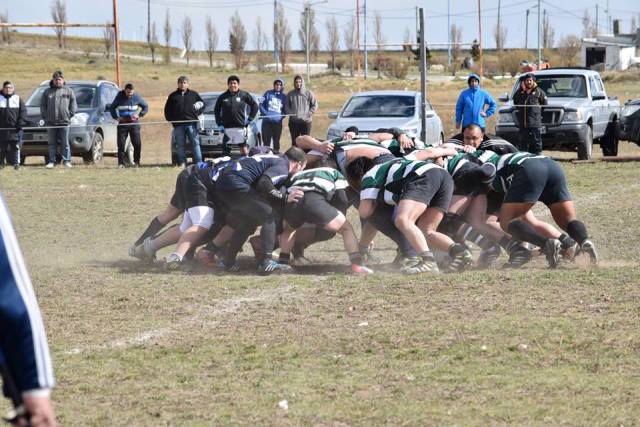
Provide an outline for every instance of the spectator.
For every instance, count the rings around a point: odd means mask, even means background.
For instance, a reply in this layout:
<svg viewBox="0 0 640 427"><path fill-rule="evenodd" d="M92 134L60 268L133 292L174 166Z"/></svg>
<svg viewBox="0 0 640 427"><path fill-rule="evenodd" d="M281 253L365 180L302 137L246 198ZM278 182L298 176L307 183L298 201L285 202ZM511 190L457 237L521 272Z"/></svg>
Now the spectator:
<svg viewBox="0 0 640 427"><path fill-rule="evenodd" d="M297 75L294 79L294 89L290 91L287 95L285 103L285 113L290 116L288 124L291 136L292 146L296 145L295 140L298 136L305 135L310 135L312 123L312 116L317 109L318 105L317 100L314 93L304 88L304 82L301 76Z"/></svg>
<svg viewBox="0 0 640 427"><path fill-rule="evenodd" d="M12 82L4 81L0 98L0 167L4 164L6 158L7 163L11 163L17 171L20 167L20 147L22 143L22 128L26 123L26 108L24 103L17 94L14 93L15 88Z"/></svg>
<svg viewBox="0 0 640 427"><path fill-rule="evenodd" d="M198 117L204 110L204 102L198 93L189 89L189 79L185 76L180 76L177 82L178 88L168 96L164 109L164 114L167 121L172 122L173 128L173 134L177 145L178 163L179 167L186 167L186 155L185 146L186 140L188 137L192 145L192 154L193 162L197 163L202 161L197 123Z"/></svg>
<svg viewBox="0 0 640 427"><path fill-rule="evenodd" d="M461 125L463 129L473 123L478 124L484 132L486 126L485 119L493 115L496 110L496 103L488 92L480 88L480 77L473 73L469 75L467 82L469 87L460 93L456 106L456 129L460 129ZM485 110L485 106L489 107Z"/></svg>
<svg viewBox="0 0 640 427"><path fill-rule="evenodd" d="M532 73L528 73L522 79L519 87L513 97L513 101L517 109L518 125L520 131L518 148L522 151L529 151L530 153L538 155L542 152L542 141L541 137L542 117L541 105L547 105L547 97L543 90L538 87L535 81L535 77Z"/></svg>
<svg viewBox="0 0 640 427"><path fill-rule="evenodd" d="M148 106L144 99L134 91L134 87L132 83L127 83L123 91L118 92L115 98L110 105L110 113L113 118L119 121L117 129L118 159L118 168L124 168L125 148L127 136L129 136L134 149L134 167L140 166L141 148L140 126L138 123L139 118L144 116L148 111Z"/></svg>
<svg viewBox="0 0 640 427"><path fill-rule="evenodd" d="M57 425L50 397L50 391L54 384L54 377L43 322L30 280L4 200L0 194L0 362L3 379L3 389L15 403L21 401L26 414L19 416L14 425L40 427L53 427Z"/></svg>
<svg viewBox="0 0 640 427"><path fill-rule="evenodd" d="M260 104L260 111L262 118L262 136L263 144L271 147L275 153L279 153L280 147L280 141L282 130L282 125L286 96L284 93L284 82L280 79L276 79L273 83L273 90L269 90L264 93L262 102Z"/></svg>
<svg viewBox="0 0 640 427"><path fill-rule="evenodd" d="M232 74L227 81L229 89L219 96L214 107L214 112L216 123L224 130L223 145L223 155L227 155L231 152L227 144L237 145L242 156L248 156L247 137L247 125L254 120L258 112L258 105L251 95L247 92L240 89L240 78Z"/></svg>
<svg viewBox="0 0 640 427"><path fill-rule="evenodd" d="M53 168L56 164L57 148L59 144L62 148L62 157L63 165L68 168L72 168L71 159L71 152L68 138L69 132L69 124L71 119L75 114L77 110L76 96L72 89L65 86L64 74L59 70L53 73L49 88L45 90L42 96L40 104L41 115L45 121L45 125L51 127L47 130L48 136L48 147L49 155L48 162L45 167L49 169Z"/></svg>

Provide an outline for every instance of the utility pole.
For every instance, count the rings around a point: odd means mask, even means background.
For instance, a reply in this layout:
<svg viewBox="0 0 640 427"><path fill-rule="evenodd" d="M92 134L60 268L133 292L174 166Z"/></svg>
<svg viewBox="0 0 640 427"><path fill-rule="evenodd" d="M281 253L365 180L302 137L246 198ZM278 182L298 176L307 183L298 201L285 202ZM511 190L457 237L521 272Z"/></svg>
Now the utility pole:
<svg viewBox="0 0 640 427"><path fill-rule="evenodd" d="M528 8L526 11L526 16L525 35L525 50L528 49L528 35L529 19L529 15L530 11Z"/></svg>
<svg viewBox="0 0 640 427"><path fill-rule="evenodd" d="M421 128L420 139L426 143L426 84L427 86L426 79L427 73L425 45L426 47L424 21L424 15L423 8L419 8L419 26L420 42L419 46L420 52L420 75L421 73L420 82L421 102L420 106Z"/></svg>
<svg viewBox="0 0 640 427"><path fill-rule="evenodd" d="M116 67L116 83L120 88L121 84L120 61L120 51L119 28L118 11L117 4L117 0L113 0L113 8L114 22L113 26L114 30L115 45L116 55L115 53Z"/></svg>
<svg viewBox="0 0 640 427"><path fill-rule="evenodd" d="M365 80L367 79L368 75L368 58L367 35L367 12L366 4L367 4L366 0L363 0L363 13L364 35L364 76Z"/></svg>
<svg viewBox="0 0 640 427"><path fill-rule="evenodd" d="M481 80L483 77L483 54L482 29L481 8L481 0L478 0L478 12L479 34L479 42L480 60L479 71Z"/></svg>
<svg viewBox="0 0 640 427"><path fill-rule="evenodd" d="M359 0L356 0L356 46L357 44L356 57L357 73L359 76L360 72L360 24L359 26L360 19Z"/></svg>
<svg viewBox="0 0 640 427"><path fill-rule="evenodd" d="M548 47L547 46L548 41L547 26L547 16L546 9L547 8L543 9L542 30L542 34L543 40L542 45L543 49Z"/></svg>
<svg viewBox="0 0 640 427"><path fill-rule="evenodd" d="M273 30L274 50L275 72L278 73L279 65L278 39L277 18L277 0L274 0L274 17Z"/></svg>
<svg viewBox="0 0 640 427"><path fill-rule="evenodd" d="M451 66L452 59L451 44L451 24L450 20L451 14L451 0L447 0L447 41L448 45L447 49L448 55L448 62L447 62L449 69Z"/></svg>
<svg viewBox="0 0 640 427"><path fill-rule="evenodd" d="M148 26L147 27L147 43L149 44L151 39L150 14L150 0L147 0L147 13L148 17L147 22Z"/></svg>
<svg viewBox="0 0 640 427"><path fill-rule="evenodd" d="M598 34L599 25L598 23L599 21L599 16L598 3L596 3L595 8L596 6L595 22L595 26L596 38Z"/></svg>
<svg viewBox="0 0 640 427"><path fill-rule="evenodd" d="M310 42L309 37L310 33L309 28L309 11L310 7L308 3L305 6L305 18L306 26L305 24L306 36L306 41L305 45L306 49L306 76L307 82L310 82L310 63L309 65L310 60L309 56L310 46Z"/></svg>
<svg viewBox="0 0 640 427"><path fill-rule="evenodd" d="M495 46L499 49L497 50L502 50L503 43L502 39L501 30L501 22L500 18L501 6L501 0L498 0L497 24L496 34L498 35L497 38L500 42L500 46Z"/></svg>
<svg viewBox="0 0 640 427"><path fill-rule="evenodd" d="M538 10L538 24L537 45L538 55L537 60L537 66L538 70L540 68L541 60L541 13L540 0L538 0L537 4Z"/></svg>

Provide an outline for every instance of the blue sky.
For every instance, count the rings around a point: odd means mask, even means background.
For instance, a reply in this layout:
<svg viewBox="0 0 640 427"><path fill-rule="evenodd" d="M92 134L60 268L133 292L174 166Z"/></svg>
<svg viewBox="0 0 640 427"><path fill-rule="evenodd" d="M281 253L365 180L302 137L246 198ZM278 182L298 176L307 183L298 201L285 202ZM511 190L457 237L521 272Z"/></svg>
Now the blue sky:
<svg viewBox="0 0 640 427"><path fill-rule="evenodd" d="M270 33L273 23L273 0L247 0L240 2L229 0L151 0L151 19L157 23L160 40L166 9L170 13L173 29L173 44L178 45L181 41L179 34L180 23L186 15L190 16L193 20L195 48L203 49L205 41L204 24L206 15L211 16L219 34L218 50L228 50L228 21L236 9L240 12L248 33L248 48L253 49L252 33L257 17L261 19L264 28ZM416 1L412 0L368 0L367 5L367 23L371 31L376 11L380 13L387 43L401 43L406 28L414 35L416 26L415 11L416 6L425 8L428 43L442 43L447 41L447 0ZM581 19L586 8L594 21L596 12L595 5L599 4L599 28L604 32L608 30L605 12L608 2L611 19L620 19L623 33L629 31L632 16L636 16L636 20L640 25L640 0L612 0L560 2L556 0L541 1L541 8L546 10L556 34L556 43L562 36L573 33L579 35L583 29ZM506 47L524 47L526 10L530 8L528 46L536 47L537 0L502 0L501 14L507 29ZM131 40L146 40L147 22L147 0L119 0L121 38ZM80 23L102 23L112 20L112 0L67 0L68 22ZM9 12L10 20L14 22L50 22L50 0L0 0L0 10ZM451 23L462 27L462 38L466 43L478 37L477 0L450 0L451 14ZM341 28L347 25L349 18L355 13L356 1L329 0L316 6L317 24L324 48L325 20L334 14ZM496 25L498 0L481 0L482 5L484 46L488 48L494 47L493 29ZM299 46L297 31L303 6L303 0L278 0L284 5L289 23L293 33L292 43L295 49ZM100 30L82 29L69 29L69 35L98 35ZM33 30L53 34L51 29ZM369 30L368 41L373 41Z"/></svg>

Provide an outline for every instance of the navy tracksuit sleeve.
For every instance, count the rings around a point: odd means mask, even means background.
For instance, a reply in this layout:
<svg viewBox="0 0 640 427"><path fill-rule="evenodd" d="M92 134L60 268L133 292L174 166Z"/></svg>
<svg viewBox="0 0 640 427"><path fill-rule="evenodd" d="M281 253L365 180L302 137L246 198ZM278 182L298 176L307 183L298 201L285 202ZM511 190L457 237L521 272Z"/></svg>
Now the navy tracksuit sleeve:
<svg viewBox="0 0 640 427"><path fill-rule="evenodd" d="M54 379L50 357L43 324L39 308L33 290L4 201L0 195L0 350L11 372L19 392L26 392L31 390L52 388L54 384Z"/></svg>

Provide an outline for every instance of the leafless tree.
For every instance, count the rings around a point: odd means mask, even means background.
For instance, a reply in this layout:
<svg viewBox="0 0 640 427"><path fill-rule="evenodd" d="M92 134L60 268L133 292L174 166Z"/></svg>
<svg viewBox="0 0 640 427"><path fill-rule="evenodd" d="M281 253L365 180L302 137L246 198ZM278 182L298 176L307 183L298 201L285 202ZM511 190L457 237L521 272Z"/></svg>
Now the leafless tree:
<svg viewBox="0 0 640 427"><path fill-rule="evenodd" d="M169 14L169 10L167 8L166 12L164 26L163 28L165 45L164 56L164 63L171 63L171 44L170 46L172 31Z"/></svg>
<svg viewBox="0 0 640 427"><path fill-rule="evenodd" d="M377 48L376 53L376 60L377 76L379 80L381 77L381 68L383 67L382 52L383 47L385 40L384 33L382 27L382 18L379 12L376 12L373 30L373 34L372 35Z"/></svg>
<svg viewBox="0 0 640 427"><path fill-rule="evenodd" d="M349 64L350 76L354 77L354 71L356 48L355 42L356 44L355 29L356 26L355 21L355 17L352 16L348 24L344 27L343 36L345 47L348 53L349 59Z"/></svg>
<svg viewBox="0 0 640 427"><path fill-rule="evenodd" d="M298 33L302 50L306 52L307 46L307 22L309 26L308 30L309 40L308 46L310 54L315 58L317 58L320 42L320 37L315 25L315 12L309 2L305 2L303 11L300 18L300 24Z"/></svg>
<svg viewBox="0 0 640 427"><path fill-rule="evenodd" d="M562 38L559 43L559 51L562 63L562 65L567 66L575 66L577 61L576 62L576 57L579 52L581 48L581 42L579 38L572 34Z"/></svg>
<svg viewBox="0 0 640 427"><path fill-rule="evenodd" d="M11 44L11 33L9 28L5 27L4 26L0 32L1 37L0 38L2 42L2 43ZM8 11L4 11L6 12L0 14L0 23L8 23L9 21L9 15Z"/></svg>
<svg viewBox="0 0 640 427"><path fill-rule="evenodd" d="M234 57L235 65L236 69L242 69L244 65L245 49L247 39L247 35L245 27L237 10L236 10L230 21L229 40L230 51Z"/></svg>
<svg viewBox="0 0 640 427"><path fill-rule="evenodd" d="M259 71L263 71L268 60L268 37L263 27L260 17L257 17L255 27L253 33L253 40L254 46L256 53L256 65Z"/></svg>
<svg viewBox="0 0 640 427"><path fill-rule="evenodd" d="M543 40L543 48L548 49L553 48L554 42L555 32L549 21L549 15L545 14L543 22L543 32L542 36Z"/></svg>
<svg viewBox="0 0 640 427"><path fill-rule="evenodd" d="M156 60L155 55L156 50L159 46L159 42L156 25L155 20L152 24L151 28L150 37L148 44L151 53L152 61L155 65Z"/></svg>
<svg viewBox="0 0 640 427"><path fill-rule="evenodd" d="M631 18L630 28L630 32L631 34L635 34L637 31L637 23L635 15L634 14Z"/></svg>
<svg viewBox="0 0 640 427"><path fill-rule="evenodd" d="M51 4L51 15L54 23L63 24L67 24L67 17L66 4L64 0L53 0ZM54 27L58 43L59 48L66 48L66 27Z"/></svg>
<svg viewBox="0 0 640 427"><path fill-rule="evenodd" d="M405 53L409 59L413 57L413 54L411 50L413 46L412 43L412 35L410 29L406 26L403 36L403 44L402 49Z"/></svg>
<svg viewBox="0 0 640 427"><path fill-rule="evenodd" d="M279 58L283 73L286 69L286 65L291 48L291 42L292 34L287 21L282 4L278 2L276 10L275 37L274 41L277 47Z"/></svg>
<svg viewBox="0 0 640 427"><path fill-rule="evenodd" d="M596 37L597 33L597 29L590 16L588 9L585 9L582 21L583 28L582 33L583 37L588 38Z"/></svg>
<svg viewBox="0 0 640 427"><path fill-rule="evenodd" d="M456 25L452 24L450 29L452 48L451 50L452 54L452 75L455 76L456 74L456 68L461 48L462 29Z"/></svg>
<svg viewBox="0 0 640 427"><path fill-rule="evenodd" d="M210 67L213 67L213 55L217 47L218 41L218 34L210 16L207 15L205 24L206 32L206 49L209 61Z"/></svg>
<svg viewBox="0 0 640 427"><path fill-rule="evenodd" d="M496 49L500 52L504 47L506 39L507 33L507 29L502 23L500 14L501 10L501 2L502 1L498 0L498 12L497 21L496 25L494 29L494 37L496 45Z"/></svg>
<svg viewBox="0 0 640 427"><path fill-rule="evenodd" d="M103 28L103 39L105 50L105 54L108 59L111 55L115 37L114 28L111 26ZM106 21L106 25L110 25L110 23Z"/></svg>
<svg viewBox="0 0 640 427"><path fill-rule="evenodd" d="M339 51L340 38L337 20L333 14L326 22L327 36L327 48L330 53L331 57L331 69L335 72L336 64L336 57Z"/></svg>
<svg viewBox="0 0 640 427"><path fill-rule="evenodd" d="M187 67L189 65L190 57L193 47L193 28L190 16L185 16L185 17L182 23L182 28L181 30L183 42L183 46L185 51L185 55L187 63Z"/></svg>

